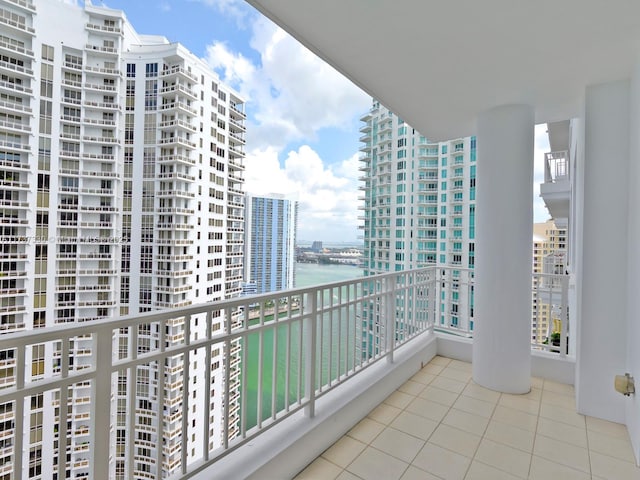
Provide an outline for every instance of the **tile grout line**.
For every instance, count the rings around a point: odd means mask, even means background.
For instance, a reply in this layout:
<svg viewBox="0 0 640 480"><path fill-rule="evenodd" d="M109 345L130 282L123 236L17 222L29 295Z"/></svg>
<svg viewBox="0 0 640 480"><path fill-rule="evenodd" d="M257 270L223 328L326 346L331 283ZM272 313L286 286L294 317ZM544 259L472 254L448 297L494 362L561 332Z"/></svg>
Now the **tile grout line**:
<svg viewBox="0 0 640 480"><path fill-rule="evenodd" d="M540 421L540 417L542 405L542 398L544 394L544 385L545 381L543 378L541 388L541 392L538 407L536 418L536 424L534 432L533 441L531 448L531 455L529 463L529 467L527 477L528 479L531 475L531 470L533 462L533 458L536 445L536 441L538 434L538 428Z"/></svg>

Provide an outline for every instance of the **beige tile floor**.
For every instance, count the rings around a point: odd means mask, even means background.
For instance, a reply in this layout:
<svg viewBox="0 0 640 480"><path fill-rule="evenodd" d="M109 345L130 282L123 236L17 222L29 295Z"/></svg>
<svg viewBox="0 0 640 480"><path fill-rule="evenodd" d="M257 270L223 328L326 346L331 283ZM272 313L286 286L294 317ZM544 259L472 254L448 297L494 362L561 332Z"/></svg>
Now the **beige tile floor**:
<svg viewBox="0 0 640 480"><path fill-rule="evenodd" d="M640 470L636 466L625 426L577 414L575 410L573 387L538 378L532 378L532 391L526 395L501 394L479 386L471 380L471 364L436 356L432 361L390 396L357 425L299 474L295 480L439 480L567 479L640 480Z"/></svg>

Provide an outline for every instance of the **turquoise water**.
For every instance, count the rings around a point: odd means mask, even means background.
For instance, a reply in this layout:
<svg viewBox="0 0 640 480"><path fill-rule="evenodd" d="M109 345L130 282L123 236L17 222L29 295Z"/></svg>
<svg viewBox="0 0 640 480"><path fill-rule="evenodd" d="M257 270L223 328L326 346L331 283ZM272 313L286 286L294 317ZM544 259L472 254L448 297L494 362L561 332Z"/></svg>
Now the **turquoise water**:
<svg viewBox="0 0 640 480"><path fill-rule="evenodd" d="M274 403L276 412L285 407L287 345L290 351L289 378L289 401L293 402L304 389L304 376L299 367L299 359L302 353L300 346L302 336L300 322L293 322L289 331L289 339L287 335L288 330L285 325L263 330L262 336L258 333L250 335L245 346L247 358L246 370L247 374L246 407L246 429L251 428L257 424L259 392L258 366L262 363L261 419L266 419L271 416ZM325 382L340 368L345 370L351 367L354 341L346 341L355 334L351 328L353 322L334 323L333 328L325 321L322 331L318 333L322 340L323 378L318 380ZM311 286L351 279L362 276L362 269L351 266L337 265L296 264L296 287ZM336 347L332 348L330 360L328 344L337 345L342 339L340 355ZM274 351L276 351L275 364L274 369ZM346 310L343 318L348 318ZM277 395L273 396L274 388ZM331 368L327 367L331 361Z"/></svg>
<svg viewBox="0 0 640 480"><path fill-rule="evenodd" d="M296 263L296 288L299 288L351 279L359 277L363 275L363 270L357 267L346 265L322 265L318 264Z"/></svg>

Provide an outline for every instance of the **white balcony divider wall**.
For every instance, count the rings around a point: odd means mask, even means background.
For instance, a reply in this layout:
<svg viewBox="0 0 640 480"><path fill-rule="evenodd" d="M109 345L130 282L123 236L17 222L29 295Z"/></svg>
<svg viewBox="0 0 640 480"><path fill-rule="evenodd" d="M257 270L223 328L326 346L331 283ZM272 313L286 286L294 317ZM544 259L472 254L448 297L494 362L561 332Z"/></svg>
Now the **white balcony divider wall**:
<svg viewBox="0 0 640 480"><path fill-rule="evenodd" d="M226 408L239 401L240 419L229 418L220 431L212 431L205 421L201 458L187 464L187 452L182 452L179 478L189 478L298 411L305 410L307 417L314 417L317 400L384 358L392 369L395 350L409 342L424 342L433 337L434 320L439 314L439 296L442 289L457 288L468 301L461 306L460 316L472 315L473 277L470 271L448 267L430 267L422 269L390 273L341 282L183 308L79 324L55 326L42 331L21 332L0 337L0 349L15 352L10 363L15 375L0 388L0 404L5 412L13 412L13 466L28 466L28 450L23 449L25 436L29 429L29 416L23 417L22 410L40 393L53 392L54 403L65 413L69 396L80 390L72 387L82 384L91 386L91 412L84 421L90 478L111 478L113 466L109 461L118 445L111 426L116 414L111 398L121 389L127 389L127 398L135 398L136 389L146 387L137 378L137 369L177 362L181 367L181 387L188 392L192 375L205 376L205 384L212 384L212 353L219 349L223 352L225 377L240 369L240 387L232 391L227 380L218 392ZM566 326L567 276L541 275L533 281L537 297L559 312ZM60 367L51 378L32 377L31 365L27 364L27 353L38 344L53 344L59 352ZM73 343L80 338L93 343L85 368L72 370L69 363ZM163 424L171 419L165 410L149 420L148 430L152 440L162 438ZM191 409L191 395L183 395L175 416L182 419L182 437L188 431L187 414ZM550 359L566 355L566 334L559 345L533 345L534 350L547 350ZM160 340L140 351L138 332L157 328ZM164 332L169 325L184 322L183 341L169 341ZM205 365L190 373L187 359L203 349L206 353ZM141 423L134 403L129 403L125 416L130 429ZM199 339L190 329L195 319L205 317L207 334ZM214 332L212 318L220 310L225 320L223 329ZM468 337L470 332L438 326L438 331L452 332L451 338ZM157 388L158 405L167 405L162 377ZM241 326L235 328L232 313L243 310ZM214 450L212 435L222 436L221 448ZM130 455L125 474L129 477L135 468ZM65 430L72 413L57 422ZM239 358L232 348L239 340L242 347ZM228 432L239 426L239 434L233 438ZM205 403L204 419L209 417L209 404ZM118 377L131 379L125 384L117 382Z"/></svg>

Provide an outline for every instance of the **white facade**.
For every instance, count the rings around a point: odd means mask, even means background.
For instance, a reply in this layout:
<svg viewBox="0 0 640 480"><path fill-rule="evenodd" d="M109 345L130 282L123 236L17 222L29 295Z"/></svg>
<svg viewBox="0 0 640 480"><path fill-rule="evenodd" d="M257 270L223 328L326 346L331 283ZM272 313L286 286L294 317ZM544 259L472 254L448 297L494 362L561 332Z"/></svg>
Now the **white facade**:
<svg viewBox="0 0 640 480"><path fill-rule="evenodd" d="M475 198L476 144L474 136L442 142L432 142L374 99L372 109L361 118L361 167L363 223L360 228L364 230L364 267L366 275L438 265L461 268L460 279L464 279L467 269L473 269L475 260ZM439 325L467 330L474 327L468 316L472 308L472 299L464 288L454 291L447 287L442 291ZM448 287L453 279L445 279Z"/></svg>
<svg viewBox="0 0 640 480"><path fill-rule="evenodd" d="M237 295L241 291L244 223L243 176L244 116L241 97L221 83L206 64L178 44L171 44L162 37L139 36L121 12L87 5L84 9L55 0L32 2L5 0L0 1L0 163L2 238L0 301L0 326L2 333L213 301ZM181 410L183 358L174 361L123 373L114 383L136 383L136 398L127 397L125 387L114 401L112 478L142 478L175 472L184 450L188 459L202 443L203 416ZM91 454L87 424L92 384L75 384L68 397L56 391L34 399L26 411L34 421L23 463L23 478L65 478L64 463L57 468L58 444L67 446L67 468L72 478L86 478L87 457ZM207 326L204 318L176 319L165 333L152 324L133 332L123 332L117 340L122 346L137 340L139 353L155 342L184 343L186 331L195 339ZM213 445L220 439L223 411L212 387L199 386L197 374L187 389L202 405L209 400ZM33 376L54 376L63 359L56 355L55 342L32 348ZM74 344L73 369L80 369L92 353L93 341L79 338ZM125 401L135 403L140 424L119 424L117 411ZM218 365L224 352L216 351L210 353L218 387L226 381ZM158 388L163 388L164 419L151 415ZM190 356L188 370L194 372L205 362L205 352ZM2 378L11 378L12 352L4 352ZM237 426L238 406L229 406L231 431ZM189 438L179 438L183 420L189 423ZM69 409L70 422L58 421L60 410ZM222 313L211 320L216 329L224 322ZM237 389L237 375L230 373L230 389ZM239 345L232 345L233 355L238 355Z"/></svg>

